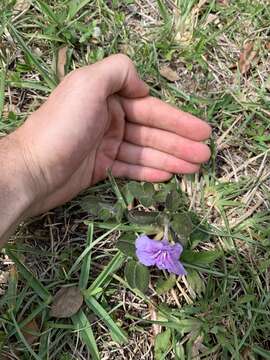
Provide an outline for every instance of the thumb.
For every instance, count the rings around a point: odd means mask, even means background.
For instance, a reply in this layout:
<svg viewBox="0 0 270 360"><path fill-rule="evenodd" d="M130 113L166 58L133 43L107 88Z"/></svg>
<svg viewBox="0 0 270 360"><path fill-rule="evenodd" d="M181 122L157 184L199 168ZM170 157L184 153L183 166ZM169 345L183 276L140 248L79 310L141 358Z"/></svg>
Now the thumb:
<svg viewBox="0 0 270 360"><path fill-rule="evenodd" d="M143 80L140 79L135 67L133 63L129 57L123 54L119 54L115 55L112 55L97 63L88 67L89 70L91 70L92 79L96 78L99 83L99 89L103 91L105 97L109 96L115 93L119 93L121 95L125 97L132 98L143 97L148 95L149 91L148 87Z"/></svg>

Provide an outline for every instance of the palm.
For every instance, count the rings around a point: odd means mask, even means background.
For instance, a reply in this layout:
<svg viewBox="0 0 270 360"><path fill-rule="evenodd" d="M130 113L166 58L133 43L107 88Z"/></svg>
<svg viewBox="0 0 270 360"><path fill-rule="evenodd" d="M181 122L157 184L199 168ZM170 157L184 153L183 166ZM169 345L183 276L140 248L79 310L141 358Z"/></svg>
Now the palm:
<svg viewBox="0 0 270 360"><path fill-rule="evenodd" d="M43 200L33 209L33 213L39 213L70 200L81 191L106 177L109 168L115 177L124 177L141 181L159 182L167 180L175 173L193 173L198 171L201 163L207 160L210 155L208 147L202 142L210 136L210 128L206 123L159 100L148 96L148 88L139 78L130 60L121 54L107 58L97 64L77 70L68 76L54 91L44 105L30 117L19 131L21 139L29 155L26 161L31 171L35 192L39 194Z"/></svg>
<svg viewBox="0 0 270 360"><path fill-rule="evenodd" d="M106 176L108 169L111 169L117 157L121 144L123 143L125 131L125 115L124 110L121 104L119 96L112 96L107 99L106 104L104 107L106 110L103 115L103 122L106 128L104 130L104 134L97 146L96 150L96 154L89 154L90 157L95 156L92 180L92 184L104 179ZM102 114L102 108L101 111Z"/></svg>

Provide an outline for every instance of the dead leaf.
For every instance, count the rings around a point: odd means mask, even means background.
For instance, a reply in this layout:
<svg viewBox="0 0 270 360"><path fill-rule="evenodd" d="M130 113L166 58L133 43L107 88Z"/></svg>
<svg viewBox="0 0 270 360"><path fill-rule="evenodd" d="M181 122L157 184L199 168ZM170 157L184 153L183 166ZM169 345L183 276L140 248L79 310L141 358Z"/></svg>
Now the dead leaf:
<svg viewBox="0 0 270 360"><path fill-rule="evenodd" d="M39 327L35 319L33 319L33 320L26 324L22 329L22 333L24 336L29 345L33 344L39 337L40 336L39 331Z"/></svg>
<svg viewBox="0 0 270 360"><path fill-rule="evenodd" d="M17 0L13 8L15 10L13 11L20 12L25 12L29 9L31 4L30 1L26 0Z"/></svg>
<svg viewBox="0 0 270 360"><path fill-rule="evenodd" d="M160 67L160 71L159 71L161 75L162 76L168 80L172 82L179 80L180 78L176 71L173 70L173 69L166 65Z"/></svg>
<svg viewBox="0 0 270 360"><path fill-rule="evenodd" d="M270 50L270 42L267 42L266 45L266 49L269 50Z"/></svg>
<svg viewBox="0 0 270 360"><path fill-rule="evenodd" d="M257 53L254 49L254 43L252 42L247 42L244 46L242 52L240 53L239 64L238 62L239 69L242 75L246 74L249 70L251 66L252 61L254 60L257 54Z"/></svg>
<svg viewBox="0 0 270 360"><path fill-rule="evenodd" d="M67 62L67 55L68 47L66 46L59 48L57 59L57 75L59 80L62 81L66 73L65 71L65 67Z"/></svg>
<svg viewBox="0 0 270 360"><path fill-rule="evenodd" d="M80 290L76 287L63 287L55 294L52 305L50 313L51 316L58 318L65 318L70 317L75 314L79 310L82 305L83 301L83 297L80 292Z"/></svg>

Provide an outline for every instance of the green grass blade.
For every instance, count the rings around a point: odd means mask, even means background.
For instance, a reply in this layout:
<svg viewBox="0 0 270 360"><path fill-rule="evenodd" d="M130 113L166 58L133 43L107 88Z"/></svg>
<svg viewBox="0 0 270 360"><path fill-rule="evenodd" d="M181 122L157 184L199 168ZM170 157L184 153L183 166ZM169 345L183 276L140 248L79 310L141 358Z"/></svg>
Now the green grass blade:
<svg viewBox="0 0 270 360"><path fill-rule="evenodd" d="M72 266L68 273L68 278L72 273L75 269L76 269L79 264L91 250L92 248L111 233L117 229L118 229L119 225L116 225L110 230L99 237L88 246L85 249L81 254L76 260ZM88 221L87 225L92 224L91 222L89 223Z"/></svg>
<svg viewBox="0 0 270 360"><path fill-rule="evenodd" d="M41 0L32 0L32 4L33 3L37 4L37 7L43 15L44 15L55 24L59 24L57 17L50 6Z"/></svg>
<svg viewBox="0 0 270 360"><path fill-rule="evenodd" d="M71 0L73 1L70 1L69 6L68 16L68 20L70 20L75 17L80 10L89 3L92 1L90 0L83 0L79 1L75 0Z"/></svg>
<svg viewBox="0 0 270 360"><path fill-rule="evenodd" d="M19 328L21 329L27 324L37 317L43 310L47 308L47 303L42 303L40 304L22 321L18 324ZM16 330L13 331L9 333L9 337L13 336L15 334Z"/></svg>
<svg viewBox="0 0 270 360"><path fill-rule="evenodd" d="M13 310L16 311L17 305L16 306L17 301L18 291L17 292L18 282L18 274L16 269L14 267L10 272L8 284L8 288L6 293L4 297L3 298L3 303L6 303L8 306L9 310Z"/></svg>
<svg viewBox="0 0 270 360"><path fill-rule="evenodd" d="M48 71L44 68L44 64L42 60L33 55L21 36L19 34L12 24L9 24L8 27L11 34L16 40L24 52L25 54L35 67L36 69L44 79L50 89L54 89L56 87L57 83L57 82L54 78L49 75Z"/></svg>
<svg viewBox="0 0 270 360"><path fill-rule="evenodd" d="M149 235L158 233L161 228L160 229L156 226L149 225L145 226L133 224L129 224L127 225L123 224L119 224L107 222L95 222L96 227L97 227L101 229L110 229L115 230L117 227L117 230L124 231L130 231L134 233L138 232L140 233L144 233ZM90 223L86 221L85 224L86 224Z"/></svg>
<svg viewBox="0 0 270 360"><path fill-rule="evenodd" d="M49 304L52 299L52 297L49 292L42 284L39 280L34 277L34 276L13 252L6 249L6 252L9 257L13 260L21 276L26 280L28 285L35 291L38 296L48 304Z"/></svg>
<svg viewBox="0 0 270 360"><path fill-rule="evenodd" d="M50 92L50 88L47 86L40 83L36 81L28 80L10 80L6 82L8 83L7 84L13 87L25 89L38 90L48 93Z"/></svg>
<svg viewBox="0 0 270 360"><path fill-rule="evenodd" d="M123 208L127 208L128 205L125 198L122 194L116 182L114 177L112 175L110 169L108 172L108 176L112 186L112 188L118 200L121 204Z"/></svg>
<svg viewBox="0 0 270 360"><path fill-rule="evenodd" d="M21 342L23 343L30 354L37 360L41 360L39 356L36 354L28 343L21 331L20 327L19 327L17 322L12 311L10 313L11 319L13 323L16 330L16 333Z"/></svg>
<svg viewBox="0 0 270 360"><path fill-rule="evenodd" d="M0 70L0 119L1 119L3 111L4 106L5 90L5 83L6 75L4 70Z"/></svg>
<svg viewBox="0 0 270 360"><path fill-rule="evenodd" d="M128 339L126 334L125 333L114 321L110 316L108 312L98 303L96 299L92 296L85 295L85 301L86 303L93 312L103 321L110 331L114 340L120 344L122 344L127 343Z"/></svg>
<svg viewBox="0 0 270 360"><path fill-rule="evenodd" d="M117 253L109 263L99 275L96 279L86 291L84 292L85 296L91 296L92 292L96 289L102 287L102 286L109 276L113 273L118 269L119 269L124 262L125 261L125 257L122 253L118 252Z"/></svg>
<svg viewBox="0 0 270 360"><path fill-rule="evenodd" d="M46 324L45 326L45 330L41 335L39 341L39 349L38 354L41 360L49 360L50 353L49 351L49 347L50 331L48 331L47 326Z"/></svg>
<svg viewBox="0 0 270 360"><path fill-rule="evenodd" d="M100 357L95 338L92 329L91 325L85 314L81 309L78 313L72 316L72 320L78 332L81 339L85 344L86 345L93 360L100 360Z"/></svg>
<svg viewBox="0 0 270 360"><path fill-rule="evenodd" d="M157 4L159 9L159 11L166 25L170 25L171 21L171 16L166 7L166 5L165 5L163 0L157 0Z"/></svg>
<svg viewBox="0 0 270 360"><path fill-rule="evenodd" d="M85 256L82 264L79 282L79 285L80 289L86 289L88 283L89 277L90 268L91 262L91 252L89 251ZM87 239L86 243L86 247L89 247L93 241L93 233L94 227L93 223L90 223L88 226Z"/></svg>
<svg viewBox="0 0 270 360"><path fill-rule="evenodd" d="M266 350L259 346L253 346L252 349L253 352L263 357L263 359L270 359L270 351Z"/></svg>

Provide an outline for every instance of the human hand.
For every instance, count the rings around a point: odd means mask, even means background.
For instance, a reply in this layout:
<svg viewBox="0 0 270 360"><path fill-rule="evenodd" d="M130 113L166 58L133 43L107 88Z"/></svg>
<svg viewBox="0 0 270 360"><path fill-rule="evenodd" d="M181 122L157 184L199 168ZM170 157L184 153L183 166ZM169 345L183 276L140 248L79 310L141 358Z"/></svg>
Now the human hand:
<svg viewBox="0 0 270 360"><path fill-rule="evenodd" d="M208 160L210 155L209 148L201 142L210 137L211 129L206 123L155 98L148 96L148 89L144 82L140 80L132 63L125 55L113 55L98 63L76 70L69 74L53 92L45 103L34 113L27 120L12 136L19 145L26 169L24 183L25 190L33 200L29 215L40 213L68 201L84 189L105 178L109 167L114 176L157 182L168 180L175 173L193 173L199 170L200 164Z"/></svg>

